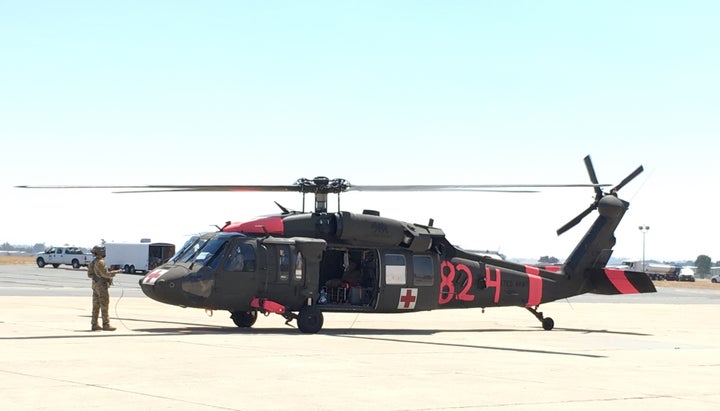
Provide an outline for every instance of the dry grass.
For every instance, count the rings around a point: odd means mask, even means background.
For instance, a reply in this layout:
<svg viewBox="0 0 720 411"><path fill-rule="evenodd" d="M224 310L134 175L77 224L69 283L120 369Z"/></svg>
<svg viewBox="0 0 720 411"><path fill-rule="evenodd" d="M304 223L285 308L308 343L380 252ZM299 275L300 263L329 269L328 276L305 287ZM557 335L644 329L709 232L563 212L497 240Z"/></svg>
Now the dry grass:
<svg viewBox="0 0 720 411"><path fill-rule="evenodd" d="M683 288L704 289L715 289L720 290L720 284L713 283L708 279L696 279L696 282L664 281L654 281L656 288L663 287Z"/></svg>
<svg viewBox="0 0 720 411"><path fill-rule="evenodd" d="M27 256L5 255L0 255L0 264L35 264L35 256Z"/></svg>

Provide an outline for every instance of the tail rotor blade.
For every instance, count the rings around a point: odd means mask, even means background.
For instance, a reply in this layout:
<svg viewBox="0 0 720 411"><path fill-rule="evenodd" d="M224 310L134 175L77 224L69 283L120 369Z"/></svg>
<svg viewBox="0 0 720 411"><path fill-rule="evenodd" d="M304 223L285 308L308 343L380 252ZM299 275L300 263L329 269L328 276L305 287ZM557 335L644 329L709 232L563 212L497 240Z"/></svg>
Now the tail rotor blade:
<svg viewBox="0 0 720 411"><path fill-rule="evenodd" d="M614 193L618 191L641 173L644 171L643 166L641 165L629 175L624 179L616 186L612 188L611 192Z"/></svg>
<svg viewBox="0 0 720 411"><path fill-rule="evenodd" d="M557 231L557 235L560 235L567 231L579 223L588 215L597 208L596 203L592 203L589 207L567 223L559 229Z"/></svg>
<svg viewBox="0 0 720 411"><path fill-rule="evenodd" d="M584 160L591 182L597 186L594 187L597 199L601 198L603 194L602 191L598 185L598 180L596 175L594 169L591 159L589 155L587 155Z"/></svg>

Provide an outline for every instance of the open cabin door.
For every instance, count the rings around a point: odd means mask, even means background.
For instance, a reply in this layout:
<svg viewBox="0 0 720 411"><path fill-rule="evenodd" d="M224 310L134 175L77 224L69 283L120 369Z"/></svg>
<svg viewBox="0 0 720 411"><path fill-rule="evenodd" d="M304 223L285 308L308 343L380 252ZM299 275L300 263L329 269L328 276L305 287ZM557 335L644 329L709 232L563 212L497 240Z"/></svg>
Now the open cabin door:
<svg viewBox="0 0 720 411"><path fill-rule="evenodd" d="M320 262L319 283L319 290L321 294L318 304L324 305L324 310L350 311L374 311L379 290L379 284L378 253L376 249L334 246L326 249L323 254Z"/></svg>

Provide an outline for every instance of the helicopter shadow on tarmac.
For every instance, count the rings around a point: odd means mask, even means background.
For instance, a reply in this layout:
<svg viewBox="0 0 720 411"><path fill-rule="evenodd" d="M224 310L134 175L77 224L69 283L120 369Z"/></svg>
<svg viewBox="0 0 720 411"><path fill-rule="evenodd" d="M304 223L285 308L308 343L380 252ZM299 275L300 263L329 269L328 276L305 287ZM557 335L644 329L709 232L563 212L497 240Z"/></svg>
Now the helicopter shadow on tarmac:
<svg viewBox="0 0 720 411"><path fill-rule="evenodd" d="M170 321L150 321L146 319L116 318L120 323L117 332L93 332L86 330L75 330L75 335L59 335L0 337L0 340L49 340L56 339L101 338L139 338L173 336L225 335L231 334L244 335L280 335L297 336L298 331L295 327L281 328L243 328L216 326L207 324ZM497 346L437 341L427 341L412 339L413 335L419 337L445 333L527 333L546 332L535 329L503 329L499 328L485 329L398 329L376 328L326 328L321 335L338 338L436 346L537 354L569 356L591 358L606 358L606 356L571 352L523 348L507 346ZM651 336L650 334L605 330L557 328L553 332L565 332L581 334L599 334L637 336ZM166 327L142 328L130 328L133 322L152 323ZM123 333L124 329L135 334Z"/></svg>
<svg viewBox="0 0 720 411"><path fill-rule="evenodd" d="M591 358L603 358L607 356L558 351L520 348L505 346L495 346L434 341L425 341L412 339L413 336L429 336L445 333L527 333L546 332L535 329L503 329L499 328L485 329L398 329L376 328L325 328L323 334L329 337L412 344L475 349L518 352L540 354L572 356ZM225 335L229 334L248 335L282 335L295 336L298 331L295 327L281 328L243 328L210 326L205 324L187 323L169 321L156 321L154 323L181 326L180 328L174 327L140 328L131 329L135 332L156 336L181 335ZM596 334L646 337L652 335L643 333L594 329L556 328L555 332L566 332L580 334ZM122 321L137 321L146 323L149 321L126 318Z"/></svg>
<svg viewBox="0 0 720 411"><path fill-rule="evenodd" d="M209 325L208 324L171 321L155 321L144 319L124 318L116 317L125 328L132 331L147 333L174 334L182 335L233 334L280 335L294 335L298 332L297 328L291 325L281 328L244 328ZM344 337L375 336L391 335L408 336L415 335L419 336L443 333L515 333L540 332L541 330L533 328L522 328L452 329L431 329L373 328L339 327L337 328L324 328L323 335ZM651 336L651 334L625 331L616 331L604 329L593 329L567 328L557 327L556 332L568 332L580 334L598 334L636 336L642 337ZM151 328L131 328L125 325L124 321L131 322L154 323L160 324L186 326L182 328L167 327Z"/></svg>

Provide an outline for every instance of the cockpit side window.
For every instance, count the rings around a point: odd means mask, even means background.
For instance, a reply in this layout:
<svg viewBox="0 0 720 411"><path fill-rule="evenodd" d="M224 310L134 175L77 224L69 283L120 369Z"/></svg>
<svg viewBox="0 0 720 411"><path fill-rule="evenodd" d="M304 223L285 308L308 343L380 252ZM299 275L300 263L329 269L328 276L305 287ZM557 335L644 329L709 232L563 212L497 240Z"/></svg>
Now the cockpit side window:
<svg viewBox="0 0 720 411"><path fill-rule="evenodd" d="M255 251L251 244L241 243L233 246L223 267L225 271L246 272L251 272L255 271L255 264L256 262Z"/></svg>

